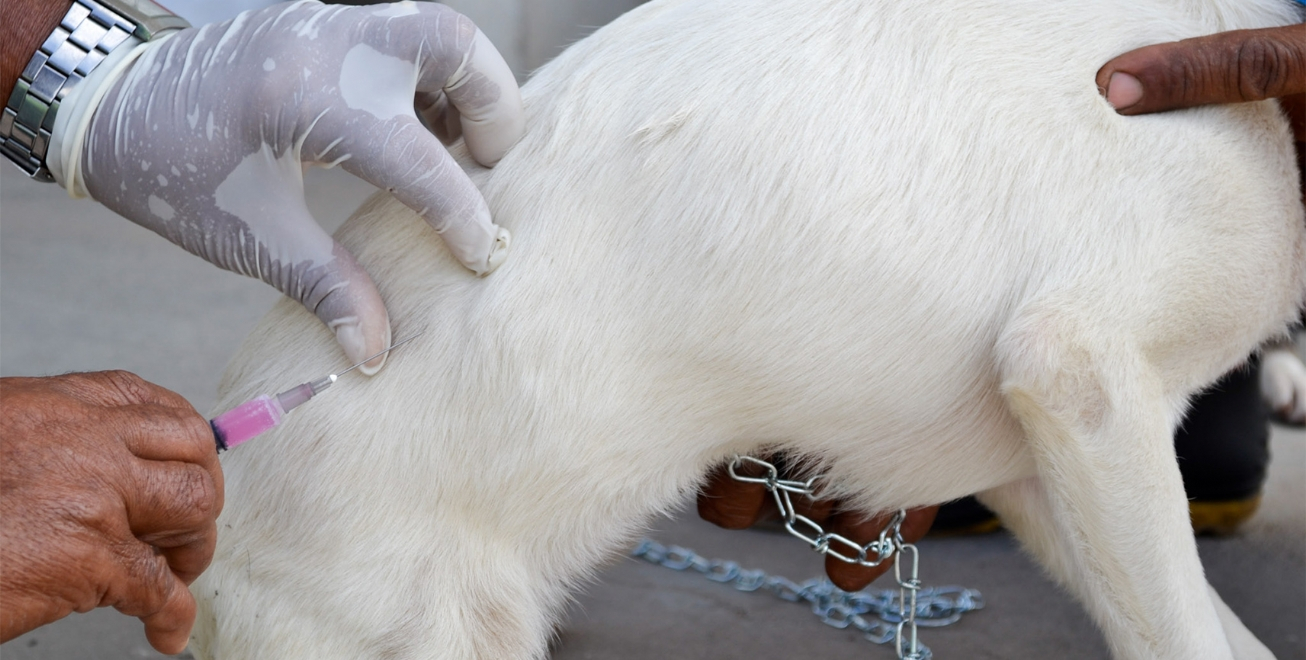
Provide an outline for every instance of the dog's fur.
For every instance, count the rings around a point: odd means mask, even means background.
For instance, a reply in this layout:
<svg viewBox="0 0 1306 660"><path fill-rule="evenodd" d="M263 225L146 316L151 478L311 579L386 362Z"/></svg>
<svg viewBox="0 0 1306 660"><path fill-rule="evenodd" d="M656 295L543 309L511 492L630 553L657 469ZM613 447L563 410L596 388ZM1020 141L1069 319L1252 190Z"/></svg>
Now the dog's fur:
<svg viewBox="0 0 1306 660"><path fill-rule="evenodd" d="M1114 55L1144 44L1295 20L1286 0L1107 0L1097 3L1012 0L970 2L657 0L570 48L525 86L529 134L493 171L471 168L498 221L514 233L514 255L489 279L474 279L449 257L430 227L387 195L371 199L338 234L379 282L398 337L425 329L372 380L350 376L271 434L225 455L226 502L214 564L193 587L202 604L193 644L199 658L539 658L570 590L633 539L650 517L684 503L711 465L767 444L817 458L833 489L872 511L926 505L980 491L1042 564L1086 605L1118 658L1262 658L1270 655L1207 586L1192 538L1170 434L1189 397L1295 318L1306 291L1306 233L1287 125L1272 101L1128 119L1115 114L1093 85L1095 70ZM283 300L247 341L224 378L220 408L334 367L340 357L327 332L298 305Z"/></svg>

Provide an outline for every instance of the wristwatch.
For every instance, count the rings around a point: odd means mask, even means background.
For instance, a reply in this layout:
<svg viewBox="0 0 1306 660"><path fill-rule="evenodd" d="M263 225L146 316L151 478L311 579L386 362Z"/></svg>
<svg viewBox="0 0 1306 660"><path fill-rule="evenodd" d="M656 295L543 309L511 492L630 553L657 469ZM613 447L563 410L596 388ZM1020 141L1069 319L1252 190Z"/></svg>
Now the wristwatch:
<svg viewBox="0 0 1306 660"><path fill-rule="evenodd" d="M0 151L31 177L41 181L54 181L45 163L51 135L59 105L68 92L89 74L112 52L125 44L138 43L129 37L148 41L168 32L190 27L189 23L151 0L75 0L67 14L26 65L0 117Z"/></svg>

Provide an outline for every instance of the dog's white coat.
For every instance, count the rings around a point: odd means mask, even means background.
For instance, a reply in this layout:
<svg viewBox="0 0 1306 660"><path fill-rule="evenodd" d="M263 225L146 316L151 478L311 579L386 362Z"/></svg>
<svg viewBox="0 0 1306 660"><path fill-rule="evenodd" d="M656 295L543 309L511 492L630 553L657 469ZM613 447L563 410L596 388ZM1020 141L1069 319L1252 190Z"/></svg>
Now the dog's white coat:
<svg viewBox="0 0 1306 660"><path fill-rule="evenodd" d="M271 434L225 455L226 502L214 564L193 588L202 604L193 646L199 658L539 658L570 590L629 542L650 517L686 501L709 465L770 444L818 457L837 491L874 511L934 503L980 491L1048 570L1083 601L1119 658L1220 659L1270 656L1206 585L1191 534L1170 434L1189 397L1294 319L1306 291L1306 231L1286 125L1272 102L1125 119L1111 110L1093 85L1095 71L1110 57L1143 44L1294 20L1282 0L1109 0L1097 3L1012 0L970 2L657 0L572 47L527 84L528 136L493 170L473 174L499 221L516 235L514 257L487 280L468 277L424 222L388 196L373 198L338 234L380 284L398 336L425 329L374 378L350 377ZM282 301L248 340L225 377L220 408L333 368L339 357L328 333L297 304Z"/></svg>

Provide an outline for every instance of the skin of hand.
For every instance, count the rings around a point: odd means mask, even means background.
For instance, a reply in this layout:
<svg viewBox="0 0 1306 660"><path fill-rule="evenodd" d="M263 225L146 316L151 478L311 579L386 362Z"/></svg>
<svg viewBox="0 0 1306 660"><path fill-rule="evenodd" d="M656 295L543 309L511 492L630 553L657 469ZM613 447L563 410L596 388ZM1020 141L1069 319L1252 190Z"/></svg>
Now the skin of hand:
<svg viewBox="0 0 1306 660"><path fill-rule="evenodd" d="M260 279L300 302L332 330L351 363L383 350L391 341L388 315L376 286L354 257L320 228L309 213L303 197L303 167L336 165L388 191L424 217L443 238L459 262L478 274L486 274L506 257L508 234L492 222L488 206L472 182L423 122L430 122L447 140L463 136L471 156L483 166L493 166L519 138L525 125L519 90L506 62L470 20L441 4L412 2L354 7L303 1L247 12L230 21L185 30L144 46L144 54L110 84L87 127L79 174L93 199L222 268ZM386 358L381 355L361 370L375 374Z"/></svg>
<svg viewBox="0 0 1306 660"><path fill-rule="evenodd" d="M779 519L779 512L773 499L761 484L739 482L730 477L726 466L720 466L711 472L697 499L698 512L701 518L726 529L746 529L764 520ZM843 501L835 499L814 499L794 495L793 502L796 512L822 525L826 531L841 535L863 545L878 539L880 532L890 521L892 514L882 514L870 517L844 506ZM872 568L852 564L827 556L824 563L827 576L840 589L851 592L861 590L894 566L892 559ZM924 536L934 520L938 506L909 510L901 529L905 540L914 543ZM780 478L788 478L782 465Z"/></svg>
<svg viewBox="0 0 1306 660"><path fill-rule="evenodd" d="M1262 356L1260 371L1260 390L1270 408L1286 422L1297 424L1306 424L1306 365L1289 346L1274 346L1266 349Z"/></svg>
<svg viewBox="0 0 1306 660"><path fill-rule="evenodd" d="M1275 28L1234 31L1139 48L1112 59L1097 72L1096 83L1108 102L1122 115L1136 115L1217 103L1236 103L1278 98L1294 132L1303 196L1306 201L1306 23ZM1271 407L1289 421L1306 422L1306 368L1287 346L1268 347L1262 359L1261 390Z"/></svg>
<svg viewBox="0 0 1306 660"><path fill-rule="evenodd" d="M1125 53L1109 61L1096 74L1096 84L1106 99L1121 115L1138 115L1212 104L1245 102L1278 98L1291 123L1295 138L1304 194L1306 197L1306 23L1273 28L1234 31L1149 46Z"/></svg>
<svg viewBox="0 0 1306 660"><path fill-rule="evenodd" d="M71 614L107 605L142 620L150 644L162 653L179 654L186 646L197 608L187 587L208 565L216 543L216 518L222 507L223 480L208 423L180 396L125 372L98 372L42 378L0 378L0 596L0 642Z"/></svg>

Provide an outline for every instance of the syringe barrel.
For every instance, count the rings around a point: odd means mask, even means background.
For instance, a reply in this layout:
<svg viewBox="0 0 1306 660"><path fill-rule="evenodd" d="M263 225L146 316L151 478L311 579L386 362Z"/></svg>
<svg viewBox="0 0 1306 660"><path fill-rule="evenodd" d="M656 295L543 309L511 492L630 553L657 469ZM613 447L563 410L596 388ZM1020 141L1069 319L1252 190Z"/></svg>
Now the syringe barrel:
<svg viewBox="0 0 1306 660"><path fill-rule="evenodd" d="M283 412L288 412L312 398L317 393L311 383L305 383L296 387L278 394L276 398L280 405Z"/></svg>
<svg viewBox="0 0 1306 660"><path fill-rule="evenodd" d="M262 395L214 418L211 422L218 451L231 448L257 436L279 424L285 411L275 397Z"/></svg>

